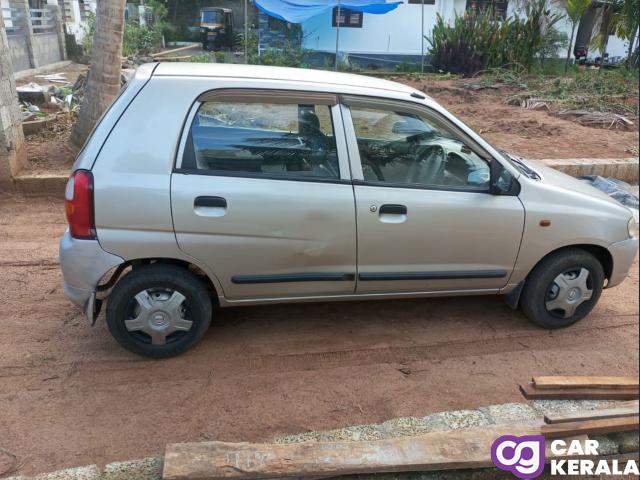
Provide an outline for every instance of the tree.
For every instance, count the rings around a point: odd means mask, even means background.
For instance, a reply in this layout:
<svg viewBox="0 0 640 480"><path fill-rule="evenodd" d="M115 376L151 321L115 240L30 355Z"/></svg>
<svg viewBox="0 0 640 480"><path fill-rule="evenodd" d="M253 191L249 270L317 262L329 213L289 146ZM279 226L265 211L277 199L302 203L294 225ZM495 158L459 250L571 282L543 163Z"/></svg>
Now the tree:
<svg viewBox="0 0 640 480"><path fill-rule="evenodd" d="M26 163L26 148L21 123L21 114L14 76L14 72L3 17L0 9L0 192L9 190L11 180Z"/></svg>
<svg viewBox="0 0 640 480"><path fill-rule="evenodd" d="M571 49L574 39L575 31L581 19L591 5L591 0L564 0L563 5L571 25L571 34L569 40L569 48L568 46L564 70L565 74L567 71L571 56Z"/></svg>
<svg viewBox="0 0 640 480"><path fill-rule="evenodd" d="M629 41L627 60L627 67L631 69L632 57L636 39L638 35L640 16L640 0L624 0L613 20L613 30L617 36Z"/></svg>
<svg viewBox="0 0 640 480"><path fill-rule="evenodd" d="M96 21L91 57L91 63L84 98L71 137L71 142L78 147L82 146L99 119L118 93L121 87L121 72L123 36L125 19L124 18L125 0L99 0L97 4Z"/></svg>

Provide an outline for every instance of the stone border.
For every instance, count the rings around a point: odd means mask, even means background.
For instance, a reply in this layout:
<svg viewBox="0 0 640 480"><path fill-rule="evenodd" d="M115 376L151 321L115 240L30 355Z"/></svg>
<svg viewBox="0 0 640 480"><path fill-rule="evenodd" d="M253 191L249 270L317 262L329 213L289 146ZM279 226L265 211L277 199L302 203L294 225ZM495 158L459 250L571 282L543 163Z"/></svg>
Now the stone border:
<svg viewBox="0 0 640 480"><path fill-rule="evenodd" d="M527 403L511 403L482 407L477 409L442 412L422 417L406 417L389 420L380 424L359 425L327 431L311 432L277 437L272 440L277 443L297 443L311 441L345 441L374 440L415 435L425 433L491 425L495 424L524 423L542 419L545 414L586 410L613 406L621 402L602 400L534 400ZM110 463L102 470L96 465L91 465L32 476L15 476L4 480L162 480L163 458L144 458L146 459ZM477 480L505 479L504 473L494 469L476 469L424 472L412 472L387 474L343 476L339 479L414 480ZM589 436L600 441L600 455L613 455L638 452L640 440L638 432L631 431L601 436Z"/></svg>
<svg viewBox="0 0 640 480"><path fill-rule="evenodd" d="M540 161L553 168L572 176L595 175L606 177L613 177L631 184L637 184L639 179L640 172L639 161L638 157L618 159L591 159L587 158L567 159L544 159Z"/></svg>

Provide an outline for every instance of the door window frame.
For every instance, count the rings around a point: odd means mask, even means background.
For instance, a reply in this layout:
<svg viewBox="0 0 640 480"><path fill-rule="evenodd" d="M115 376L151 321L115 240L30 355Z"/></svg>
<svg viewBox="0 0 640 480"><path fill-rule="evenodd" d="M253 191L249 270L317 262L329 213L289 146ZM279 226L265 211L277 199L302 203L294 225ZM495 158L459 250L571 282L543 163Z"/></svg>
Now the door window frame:
<svg viewBox="0 0 640 480"><path fill-rule="evenodd" d="M483 189L460 186L428 185L405 183L379 182L365 181L362 168L358 143L350 107L357 107L420 115L434 118L439 122L444 124L464 142L466 146L487 163L489 169L491 162L497 160L457 125L444 115L429 107L415 102L376 97L349 95L340 95L340 108L343 119L344 127L352 173L353 184L358 185L391 188L415 189L472 193L490 194L490 185Z"/></svg>
<svg viewBox="0 0 640 480"><path fill-rule="evenodd" d="M281 89L237 88L225 88L203 92L193 103L183 123L179 144L175 153L173 173L222 177L233 177L283 181L348 184L352 184L352 175L340 106L338 94L327 92L319 92ZM189 168L181 168L194 119L202 104L213 101L248 103L257 103L311 105L325 105L329 107L330 111L339 169L339 178L317 177L286 175L266 175L247 172L230 172Z"/></svg>

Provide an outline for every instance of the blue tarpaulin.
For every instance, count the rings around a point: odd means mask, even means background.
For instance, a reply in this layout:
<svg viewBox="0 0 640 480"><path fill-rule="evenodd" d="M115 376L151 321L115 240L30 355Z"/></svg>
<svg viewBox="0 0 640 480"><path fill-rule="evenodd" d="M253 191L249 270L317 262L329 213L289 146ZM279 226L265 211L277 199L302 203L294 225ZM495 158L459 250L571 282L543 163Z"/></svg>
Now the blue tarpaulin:
<svg viewBox="0 0 640 480"><path fill-rule="evenodd" d="M255 0L255 4L260 10L269 15L278 19L292 23L302 23L310 18L330 10L339 5L342 8L375 14L384 14L396 8L401 2L390 2L388 3L384 0L344 0L344 2L335 0Z"/></svg>

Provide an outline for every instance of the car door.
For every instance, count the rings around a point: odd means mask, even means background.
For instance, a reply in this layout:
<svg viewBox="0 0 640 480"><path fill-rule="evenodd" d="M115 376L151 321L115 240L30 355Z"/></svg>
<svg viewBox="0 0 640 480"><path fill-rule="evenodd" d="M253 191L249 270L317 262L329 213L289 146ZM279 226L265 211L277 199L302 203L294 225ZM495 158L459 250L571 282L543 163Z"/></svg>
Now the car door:
<svg viewBox="0 0 640 480"><path fill-rule="evenodd" d="M228 301L272 298L285 298L353 294L355 289L356 255L355 206L340 114L335 95L326 94L264 90L222 90L204 94L198 99L187 121L176 168L172 175L171 194L174 227L179 247L214 272Z"/></svg>
<svg viewBox="0 0 640 480"><path fill-rule="evenodd" d="M347 142L352 163L356 204L358 248L358 293L477 291L496 291L505 285L514 266L523 232L524 209L516 195L494 195L489 192L490 168L489 155L446 118L436 112L415 103L346 96L343 100Z"/></svg>

